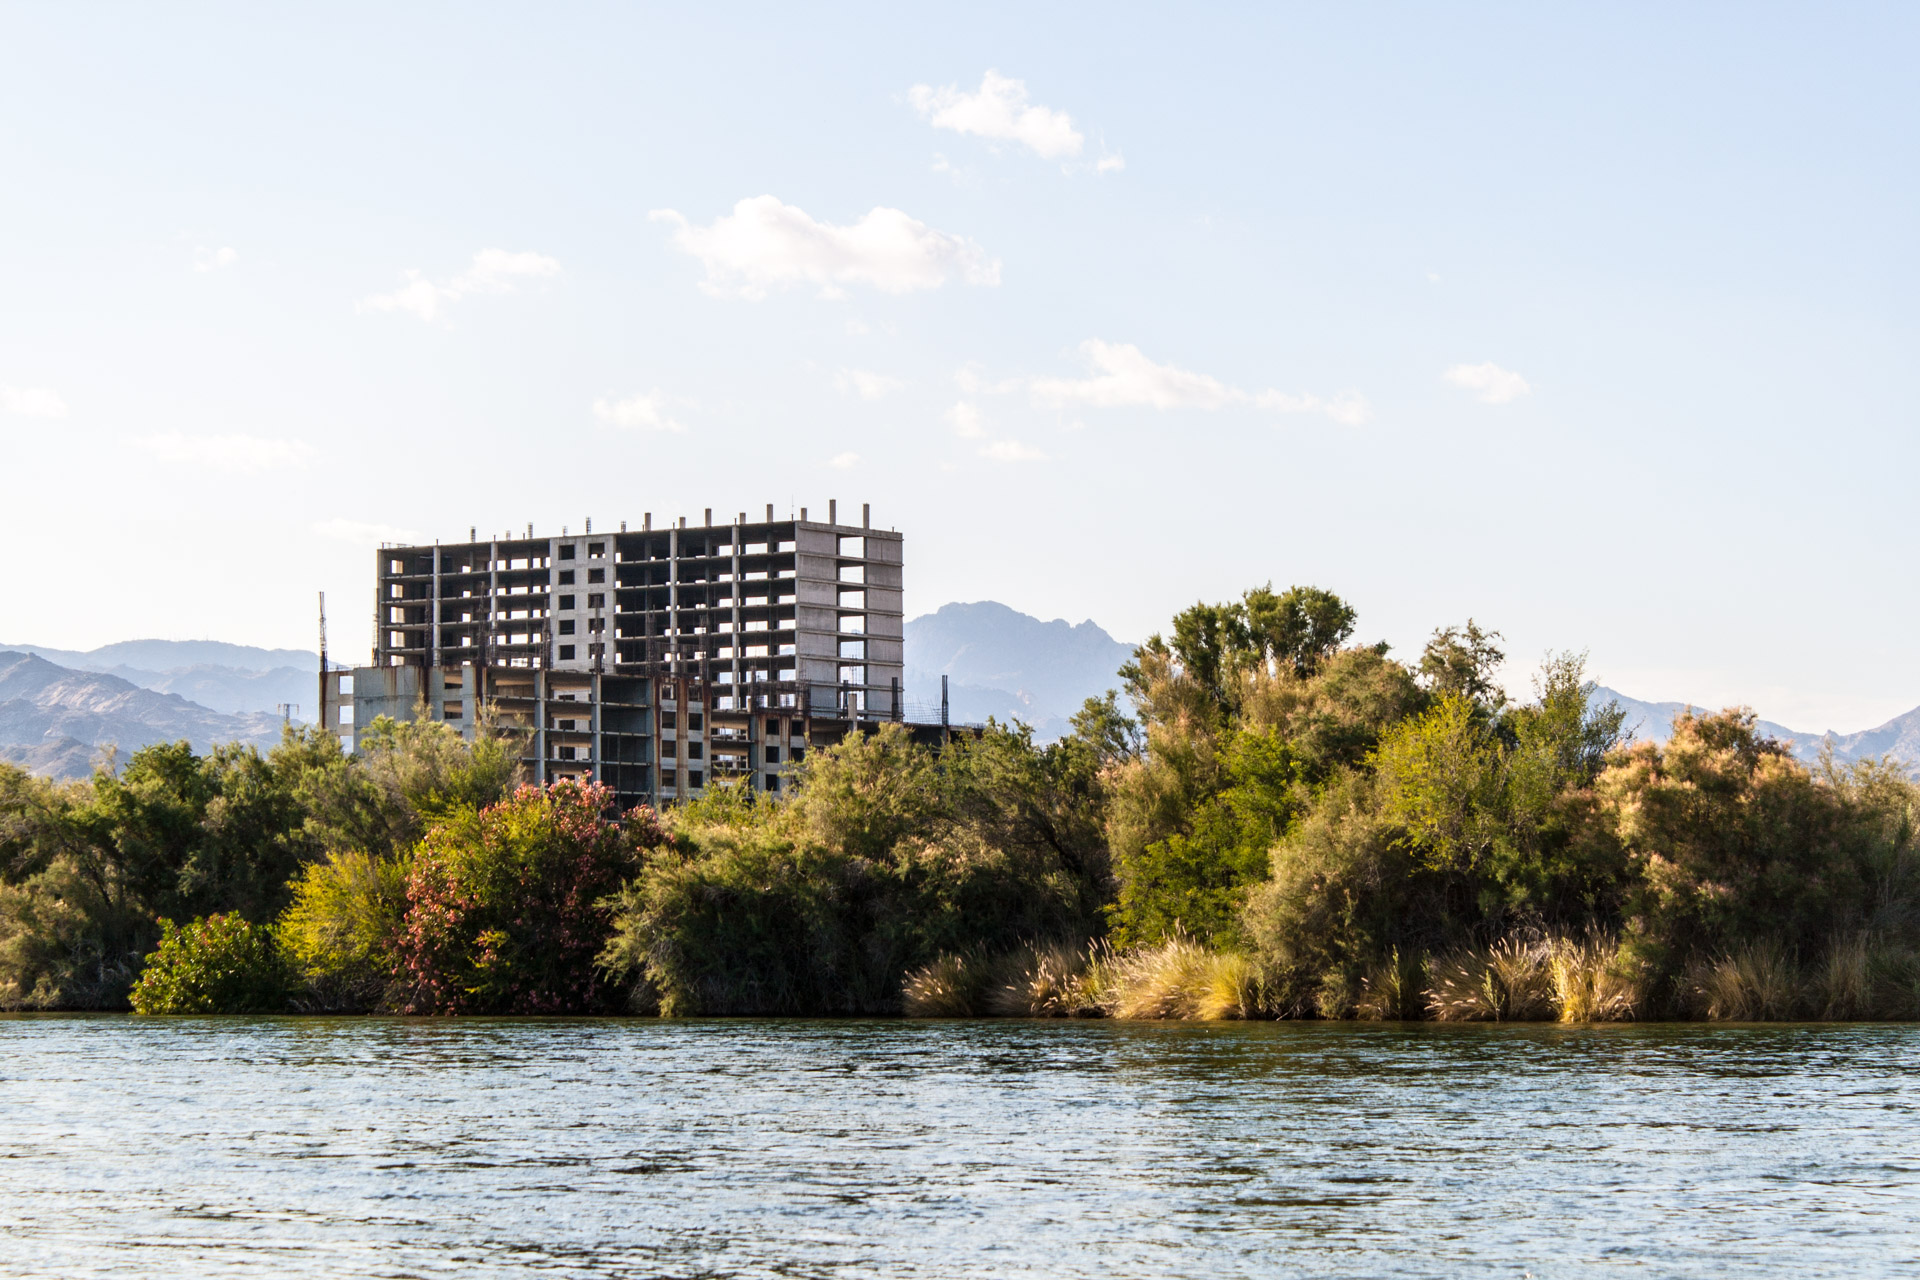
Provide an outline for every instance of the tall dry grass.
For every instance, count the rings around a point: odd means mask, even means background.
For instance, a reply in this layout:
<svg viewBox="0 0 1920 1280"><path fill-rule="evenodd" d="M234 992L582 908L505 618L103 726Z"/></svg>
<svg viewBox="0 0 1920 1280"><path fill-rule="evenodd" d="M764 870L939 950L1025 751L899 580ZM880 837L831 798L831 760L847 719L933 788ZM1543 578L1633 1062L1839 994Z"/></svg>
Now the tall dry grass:
<svg viewBox="0 0 1920 1280"><path fill-rule="evenodd" d="M965 954L946 954L908 974L903 983L903 1010L907 1016L922 1018L964 1018L981 1016L985 1012L983 996L990 978L988 967L979 957Z"/></svg>
<svg viewBox="0 0 1920 1280"><path fill-rule="evenodd" d="M1097 955L1091 967L1099 970L1097 989L1101 1007L1108 1016L1124 1019L1233 1020L1263 1017L1264 982L1252 960L1239 953L1214 951L1189 938L1175 937L1158 946Z"/></svg>
<svg viewBox="0 0 1920 1280"><path fill-rule="evenodd" d="M1554 1019L1558 1015L1551 965L1553 943L1510 937L1490 947L1466 947L1444 956L1433 965L1433 985L1427 992L1427 1008L1432 1017L1444 1021L1533 1021Z"/></svg>
<svg viewBox="0 0 1920 1280"><path fill-rule="evenodd" d="M1547 964L1560 1022L1631 1021L1645 1004L1642 985L1634 976L1623 972L1618 941L1595 933L1580 941L1562 938L1555 941Z"/></svg>
<svg viewBox="0 0 1920 1280"><path fill-rule="evenodd" d="M1426 1016L1425 986L1429 965L1424 955L1404 954L1395 946L1385 959L1369 967L1361 980L1361 990L1354 1007L1354 1016L1368 1020L1416 1020Z"/></svg>
<svg viewBox="0 0 1920 1280"><path fill-rule="evenodd" d="M1086 976L1092 957L1091 952L1060 944L1029 944L999 958L985 993L985 1012L996 1017L1056 1017L1097 1016L1100 1010L1092 1000Z"/></svg>
<svg viewBox="0 0 1920 1280"><path fill-rule="evenodd" d="M1801 1015L1806 984L1796 963L1783 947L1769 941L1744 945L1715 959L1699 960L1688 969L1685 982L1691 1008L1697 1016L1716 1021L1789 1020Z"/></svg>
<svg viewBox="0 0 1920 1280"><path fill-rule="evenodd" d="M999 955L947 954L909 975L902 994L906 1013L916 1017L1104 1017L1151 1020L1227 1020L1277 1017L1272 991L1254 959L1238 953L1216 951L1182 935L1155 946L1118 950L1099 942L1083 950L1062 944L1033 943ZM1386 1020L1610 1022L1635 1020L1651 1005L1647 983L1623 958L1619 941L1594 932L1581 939L1514 936L1487 947L1462 948L1434 960L1396 950L1360 971L1332 970L1323 977L1314 999L1320 1017ZM1816 964L1803 968L1777 944L1755 944L1696 962L1683 975L1680 992L1684 1013L1711 1020L1756 1021L1809 1017L1829 1020L1920 1019L1920 954L1862 933L1837 939Z"/></svg>
<svg viewBox="0 0 1920 1280"><path fill-rule="evenodd" d="M1186 937L1177 937L1160 945L1120 951L1099 943L1082 952L1062 945L1031 944L991 959L967 954L945 955L908 975L903 988L903 1008L912 1017L1109 1017L1125 1019L1198 1020L1250 1019L1264 1016L1265 985L1252 959L1237 953L1214 951Z"/></svg>

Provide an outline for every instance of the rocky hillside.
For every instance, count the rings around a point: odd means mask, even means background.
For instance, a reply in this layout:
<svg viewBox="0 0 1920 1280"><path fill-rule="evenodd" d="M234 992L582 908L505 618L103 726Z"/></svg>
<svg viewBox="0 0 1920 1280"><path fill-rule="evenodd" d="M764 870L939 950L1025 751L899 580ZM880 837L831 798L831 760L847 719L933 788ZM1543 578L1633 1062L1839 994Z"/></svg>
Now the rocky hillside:
<svg viewBox="0 0 1920 1280"><path fill-rule="evenodd" d="M90 760L109 744L125 754L151 743L186 739L201 753L218 743L240 741L266 747L278 741L283 721L272 713L222 713L173 694L145 689L115 675L70 670L31 653L0 650L0 757L52 776L84 776Z"/></svg>

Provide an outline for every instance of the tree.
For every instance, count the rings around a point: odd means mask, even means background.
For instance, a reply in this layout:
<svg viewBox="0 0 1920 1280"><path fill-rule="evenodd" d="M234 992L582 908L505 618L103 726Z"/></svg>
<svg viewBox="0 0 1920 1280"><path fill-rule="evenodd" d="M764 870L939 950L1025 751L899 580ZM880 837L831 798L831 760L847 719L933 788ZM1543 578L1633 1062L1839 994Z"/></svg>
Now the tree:
<svg viewBox="0 0 1920 1280"><path fill-rule="evenodd" d="M1250 647L1268 661L1290 665L1300 677L1311 677L1324 660L1337 652L1353 632L1356 612L1338 596L1319 588L1295 586L1276 596L1269 585L1245 593L1243 611Z"/></svg>
<svg viewBox="0 0 1920 1280"><path fill-rule="evenodd" d="M1471 617L1464 626L1437 629L1425 648L1418 668L1429 689L1437 695L1457 695L1491 715L1500 711L1506 703L1506 695L1496 682L1498 671L1505 660L1504 652L1494 643L1501 639L1500 633L1482 630Z"/></svg>
<svg viewBox="0 0 1920 1280"><path fill-rule="evenodd" d="M643 851L665 838L650 810L636 810L617 823L606 818L612 794L601 784L564 780L547 787L524 785L506 800L480 811L462 810L431 828L412 857L407 886L407 907L397 947L407 992L403 1011L417 1013L583 1013L608 1007L612 998L595 963L613 927L609 898L640 868Z"/></svg>

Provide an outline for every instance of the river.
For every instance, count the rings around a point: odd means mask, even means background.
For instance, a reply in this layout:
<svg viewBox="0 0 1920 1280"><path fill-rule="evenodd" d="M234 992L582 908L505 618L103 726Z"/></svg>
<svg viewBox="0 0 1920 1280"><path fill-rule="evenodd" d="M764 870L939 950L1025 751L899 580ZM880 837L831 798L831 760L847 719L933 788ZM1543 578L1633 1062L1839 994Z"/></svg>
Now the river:
<svg viewBox="0 0 1920 1280"><path fill-rule="evenodd" d="M1920 1028L1908 1025L1602 1027L1318 1024L1167 1025L1089 1022L209 1019L0 1017L0 1274L60 1276L666 1276L670 1277L1863 1276L1920 1274Z"/></svg>

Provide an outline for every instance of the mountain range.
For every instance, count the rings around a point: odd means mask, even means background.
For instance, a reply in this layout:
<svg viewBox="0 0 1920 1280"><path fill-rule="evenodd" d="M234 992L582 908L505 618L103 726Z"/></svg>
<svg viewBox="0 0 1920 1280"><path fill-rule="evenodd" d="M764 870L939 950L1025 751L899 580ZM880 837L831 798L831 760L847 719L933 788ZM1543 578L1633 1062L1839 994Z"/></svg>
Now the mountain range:
<svg viewBox="0 0 1920 1280"><path fill-rule="evenodd" d="M28 645L0 646L0 758L51 776L84 776L98 752L110 743L123 754L150 743L185 738L202 751L216 742L241 741L266 746L278 740L286 703L296 724L315 697L317 655L309 651L259 648L214 641L135 640L83 652ZM906 623L904 693L912 719L937 717L943 676L947 678L950 717L957 722L1023 720L1043 742L1063 735L1084 700L1121 686L1117 673L1135 648L1091 622L1044 621L992 601L949 604ZM1795 756L1814 764L1828 742L1841 763L1867 756L1896 756L1920 779L1920 707L1873 729L1844 735L1806 733L1761 720L1760 731L1791 743ZM1594 700L1618 702L1628 713L1626 724L1638 737L1663 741L1685 703L1644 701L1601 687Z"/></svg>
<svg viewBox="0 0 1920 1280"><path fill-rule="evenodd" d="M0 649L32 654L69 670L106 673L146 690L175 694L214 711L230 714L253 712L278 713L282 703L293 708L292 719L299 721L316 710L318 654L296 649L268 649L216 641L173 641L148 639L119 642L85 652L25 644L0 645Z"/></svg>
<svg viewBox="0 0 1920 1280"><path fill-rule="evenodd" d="M87 775L95 758L110 745L121 756L153 743L188 739L200 753L219 743L238 741L266 747L279 740L283 718L264 712L222 713L173 693L144 688L112 673L71 670L30 652L0 650L0 758L46 776L78 777Z"/></svg>

